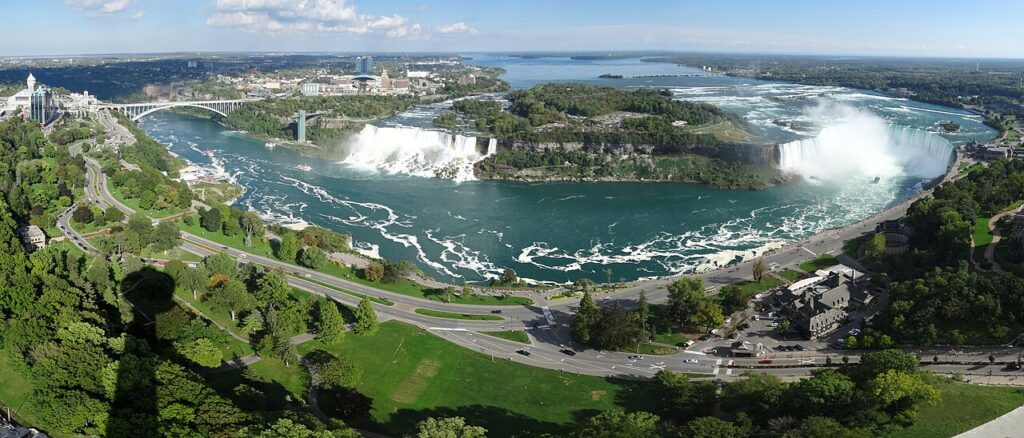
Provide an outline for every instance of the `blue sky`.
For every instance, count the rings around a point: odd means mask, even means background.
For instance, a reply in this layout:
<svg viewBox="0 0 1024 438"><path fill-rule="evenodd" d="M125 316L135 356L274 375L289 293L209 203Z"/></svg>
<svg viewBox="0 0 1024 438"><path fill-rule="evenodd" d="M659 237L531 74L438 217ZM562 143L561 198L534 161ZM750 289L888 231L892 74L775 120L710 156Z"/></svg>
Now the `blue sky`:
<svg viewBox="0 0 1024 438"><path fill-rule="evenodd" d="M1024 58L1024 1L1018 0L865 0L855 1L777 0L627 1L589 0L69 0L1 0L0 9L5 34L0 40L0 55L28 55L186 51L331 51L335 52L506 51L655 50L766 53L787 53Z"/></svg>

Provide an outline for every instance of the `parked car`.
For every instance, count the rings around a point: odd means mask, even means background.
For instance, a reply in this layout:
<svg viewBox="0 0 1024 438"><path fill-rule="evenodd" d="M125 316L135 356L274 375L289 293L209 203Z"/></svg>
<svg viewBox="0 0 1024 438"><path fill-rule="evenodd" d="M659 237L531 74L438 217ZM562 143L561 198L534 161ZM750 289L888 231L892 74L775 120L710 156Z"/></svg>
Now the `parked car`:
<svg viewBox="0 0 1024 438"><path fill-rule="evenodd" d="M520 350L516 350L516 354L517 353L524 356L530 356L531 354L528 350L522 349L518 349Z"/></svg>
<svg viewBox="0 0 1024 438"><path fill-rule="evenodd" d="M773 360L771 359L764 359L758 362L760 364L773 364Z"/></svg>
<svg viewBox="0 0 1024 438"><path fill-rule="evenodd" d="M491 310L490 313L495 314L501 314L502 312L502 310L501 310L495 309L497 310Z"/></svg>
<svg viewBox="0 0 1024 438"><path fill-rule="evenodd" d="M1008 362L1005 367L1005 370L1012 371L1020 370L1022 367L1020 363L1018 362Z"/></svg>
<svg viewBox="0 0 1024 438"><path fill-rule="evenodd" d="M576 354L576 352L570 349L565 348L565 349L558 350L562 353L569 356L575 356Z"/></svg>
<svg viewBox="0 0 1024 438"><path fill-rule="evenodd" d="M861 330L856 328L849 331L849 333L850 335L855 336L859 335L861 331Z"/></svg>

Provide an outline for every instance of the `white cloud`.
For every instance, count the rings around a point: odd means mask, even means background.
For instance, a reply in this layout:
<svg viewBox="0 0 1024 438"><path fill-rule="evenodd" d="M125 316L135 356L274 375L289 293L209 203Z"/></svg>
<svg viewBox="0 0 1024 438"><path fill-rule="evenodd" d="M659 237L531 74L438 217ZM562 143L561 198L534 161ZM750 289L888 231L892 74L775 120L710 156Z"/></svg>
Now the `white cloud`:
<svg viewBox="0 0 1024 438"><path fill-rule="evenodd" d="M209 26L234 27L253 32L306 32L366 34L374 32L381 32L392 38L400 38L417 34L421 31L419 25L411 25L408 19L399 15L383 16L359 15L355 6L344 0L215 0L214 15L206 21Z"/></svg>
<svg viewBox="0 0 1024 438"><path fill-rule="evenodd" d="M134 20L142 19L145 15L146 11L142 10L140 10L136 12L130 17Z"/></svg>
<svg viewBox="0 0 1024 438"><path fill-rule="evenodd" d="M438 33L445 34L453 34L464 33L472 35L478 34L478 31L474 28L471 27L464 22L457 22L445 26L441 26L436 29Z"/></svg>
<svg viewBox="0 0 1024 438"><path fill-rule="evenodd" d="M95 14L106 15L114 14L124 11L130 4L134 0L64 0L64 4L73 8L88 11Z"/></svg>

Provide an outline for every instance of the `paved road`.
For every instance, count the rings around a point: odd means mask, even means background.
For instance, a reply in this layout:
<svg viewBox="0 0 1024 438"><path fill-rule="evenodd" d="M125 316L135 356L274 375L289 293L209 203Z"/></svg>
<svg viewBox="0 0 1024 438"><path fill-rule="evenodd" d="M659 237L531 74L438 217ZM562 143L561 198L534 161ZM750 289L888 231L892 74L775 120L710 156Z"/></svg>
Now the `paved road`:
<svg viewBox="0 0 1024 438"><path fill-rule="evenodd" d="M255 263L289 272L288 282L294 287L350 305L358 304L359 297L337 289L388 299L395 304L389 306L373 303L382 320L398 320L419 326L463 347L491 356L493 360L507 360L572 373L603 376L648 377L663 369L727 378L738 377L750 368L787 378L804 376L831 358L833 364L841 364L842 352L823 351L773 354L771 364L761 364L760 358L721 358L702 353L700 344L674 355L634 358L628 353L599 351L574 348L566 330L579 301L570 299L544 305L485 306L450 304L384 291L355 282L224 246L199 236L183 232L183 250L205 256L221 250L247 263ZM911 200L850 227L830 231L766 255L766 261L783 267L796 265L812 257L824 254L839 254L845 241L873 229L879 221L898 218L904 214ZM651 303L667 301L667 287L673 277L642 282L614 293L610 299L633 306L640 292L646 290ZM95 160L87 158L88 193L130 215L134 210L118 201L108 191L106 179ZM930 365L943 372L968 372L987 361L988 350L973 355L953 356L944 351L932 352L941 356L941 365ZM699 274L711 288L746 280L753 264L748 262L735 267ZM503 321L478 321L437 318L414 313L417 307L451 312L484 314L500 310ZM481 334L477 331L526 330L532 340L529 346ZM1019 348L994 351L999 362L1018 359ZM999 367L983 364L995 374L1010 374ZM852 364L858 361L857 353L848 353L848 359ZM953 360L973 361L978 364L952 364ZM561 351L566 348L574 350L574 356ZM519 354L517 350L529 351L529 355ZM923 357L932 357L932 353L924 352ZM333 286L326 287L312 280Z"/></svg>

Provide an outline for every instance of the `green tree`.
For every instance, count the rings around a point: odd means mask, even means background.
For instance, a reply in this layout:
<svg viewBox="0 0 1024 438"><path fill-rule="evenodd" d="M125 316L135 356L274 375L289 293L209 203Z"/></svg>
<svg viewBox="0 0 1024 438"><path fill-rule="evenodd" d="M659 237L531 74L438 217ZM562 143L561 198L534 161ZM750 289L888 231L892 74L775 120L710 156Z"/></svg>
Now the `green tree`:
<svg viewBox="0 0 1024 438"><path fill-rule="evenodd" d="M376 313L368 296L364 296L357 307L354 312L356 321L355 322L354 333L361 335L372 335L378 330L379 326Z"/></svg>
<svg viewBox="0 0 1024 438"><path fill-rule="evenodd" d="M319 305L319 319L316 325L316 335L317 339L326 344L334 344L340 341L344 338L345 330L344 326L345 322L336 304L332 301L321 301Z"/></svg>
<svg viewBox="0 0 1024 438"><path fill-rule="evenodd" d="M193 341L175 343L176 350L184 357L201 366L210 368L219 366L223 358L222 352L213 342L206 338L199 338Z"/></svg>
<svg viewBox="0 0 1024 438"><path fill-rule="evenodd" d="M611 305L600 309L600 315L596 323L590 329L590 344L599 349L606 350L618 350L638 342L640 335L640 329L634 318L630 318L619 303L615 302Z"/></svg>
<svg viewBox="0 0 1024 438"><path fill-rule="evenodd" d="M716 402L716 388L713 382L707 381L691 382L688 375L661 369L655 376L653 394L660 399L662 419L671 419L679 423L685 422L697 417L711 415Z"/></svg>
<svg viewBox="0 0 1024 438"><path fill-rule="evenodd" d="M124 218L124 214L118 208L114 207L110 207L104 211L104 216L107 223L114 223L121 222Z"/></svg>
<svg viewBox="0 0 1024 438"><path fill-rule="evenodd" d="M753 277L754 281L760 283L764 278L768 271L766 263L763 257L759 257L755 262L752 269L753 271Z"/></svg>
<svg viewBox="0 0 1024 438"><path fill-rule="evenodd" d="M814 373L811 378L798 381L790 385L785 397L793 412L830 412L837 416L844 415L853 401L855 390L855 384L850 378L831 369L825 369Z"/></svg>
<svg viewBox="0 0 1024 438"><path fill-rule="evenodd" d="M870 390L873 397L872 400L878 403L882 409L896 418L898 422L904 425L912 424L919 405L924 402L931 402L939 400L939 394L937 390L925 381L918 375L895 370L887 370L870 382Z"/></svg>
<svg viewBox="0 0 1024 438"><path fill-rule="evenodd" d="M747 306L743 296L743 292L741 288L735 285L726 285L721 288L719 294L721 301L721 306L725 314L730 314L742 310Z"/></svg>
<svg viewBox="0 0 1024 438"><path fill-rule="evenodd" d="M742 437L746 435L744 431L730 422L713 417L705 416L690 420L685 426L683 436L690 438L731 438Z"/></svg>
<svg viewBox="0 0 1024 438"><path fill-rule="evenodd" d="M235 258L225 252L217 252L206 257L203 262L206 269L212 274L222 274L232 279L237 279L239 276L238 264Z"/></svg>
<svg viewBox="0 0 1024 438"><path fill-rule="evenodd" d="M151 242L153 251L161 252L169 250L179 245L181 241L180 232L178 228L171 221L163 221L158 224L153 232Z"/></svg>
<svg viewBox="0 0 1024 438"><path fill-rule="evenodd" d="M216 287L212 292L205 297L212 305L228 311L233 322L238 313L255 308L257 304L256 300L252 295L247 292L244 284L236 280L229 280Z"/></svg>
<svg viewBox="0 0 1024 438"><path fill-rule="evenodd" d="M251 334L249 335L255 334L263 330L264 326L264 321L262 313L258 309L254 309L246 315L240 328L246 333Z"/></svg>
<svg viewBox="0 0 1024 438"><path fill-rule="evenodd" d="M265 235L266 225L256 212L250 211L246 211L241 215L240 222L242 228L245 234L248 238L247 241L250 242L252 238L261 238Z"/></svg>
<svg viewBox="0 0 1024 438"><path fill-rule="evenodd" d="M639 295L638 302L637 316L640 326L641 333L644 338L649 338L651 334L650 321L651 314L646 292L642 290Z"/></svg>
<svg viewBox="0 0 1024 438"><path fill-rule="evenodd" d="M376 261L372 261L362 270L363 278L372 282L378 282L383 278L384 274L384 266L380 262Z"/></svg>
<svg viewBox="0 0 1024 438"><path fill-rule="evenodd" d="M288 300L291 289L281 271L274 269L265 273L258 279L254 293L255 298L265 306L274 307L280 307Z"/></svg>
<svg viewBox="0 0 1024 438"><path fill-rule="evenodd" d="M588 344L591 340L593 326L597 323L600 317L600 312L595 301L589 292L584 292L584 295L580 302L579 308L574 319L571 329L571 335L574 340L583 344Z"/></svg>
<svg viewBox="0 0 1024 438"><path fill-rule="evenodd" d="M667 317L674 324L679 327L683 327L692 323L692 318L699 308L704 299L704 286L703 279L698 277L684 277L668 286L669 297Z"/></svg>
<svg viewBox="0 0 1024 438"><path fill-rule="evenodd" d="M721 390L721 405L723 410L730 412L745 412L759 422L763 422L777 415L779 406L787 386L776 376L763 373L750 373L745 378L732 381L723 386Z"/></svg>
<svg viewBox="0 0 1024 438"><path fill-rule="evenodd" d="M89 205L85 204L81 204L75 209L72 214L72 220L79 224L88 224L94 221L94 215Z"/></svg>
<svg viewBox="0 0 1024 438"><path fill-rule="evenodd" d="M291 233L285 233L281 238L280 244L278 248L278 253L277 255L280 260L291 263L295 262L299 250L299 246L296 237Z"/></svg>
<svg viewBox="0 0 1024 438"><path fill-rule="evenodd" d="M416 438L485 438L487 434L487 430L482 427L469 425L465 423L465 419L461 417L455 417L435 419L431 417L424 420L417 425Z"/></svg>
<svg viewBox="0 0 1024 438"><path fill-rule="evenodd" d="M576 438L656 438L660 437L659 428L660 419L655 415L644 411L627 413L616 410L603 412L587 419L577 426L572 436Z"/></svg>
<svg viewBox="0 0 1024 438"><path fill-rule="evenodd" d="M312 387L322 389L341 389L354 387L359 381L361 377L361 372L357 365L350 361L336 356L324 350L318 349L306 354L303 358L303 362L310 374Z"/></svg>
<svg viewBox="0 0 1024 438"><path fill-rule="evenodd" d="M885 254L886 246L886 239L884 235L880 233L875 233L868 241L865 245L865 255L873 262L877 262L881 261Z"/></svg>
<svg viewBox="0 0 1024 438"><path fill-rule="evenodd" d="M212 208L207 210L200 210L200 223L203 228L211 232L221 232L222 228L222 219L220 210L216 208Z"/></svg>
<svg viewBox="0 0 1024 438"><path fill-rule="evenodd" d="M200 292L205 290L209 280L210 274L204 267L198 267L196 268L187 268L182 270L176 278L178 285L184 289L192 292L193 299L198 299L199 293Z"/></svg>
<svg viewBox="0 0 1024 438"><path fill-rule="evenodd" d="M706 300L705 302L701 303L693 317L693 323L707 331L719 326L723 324L725 319L724 315L722 313L722 308L717 304Z"/></svg>
<svg viewBox="0 0 1024 438"><path fill-rule="evenodd" d="M298 262L302 265L311 269L318 270L322 268L328 262L328 258L325 252L317 247L309 246L303 248L300 254Z"/></svg>

